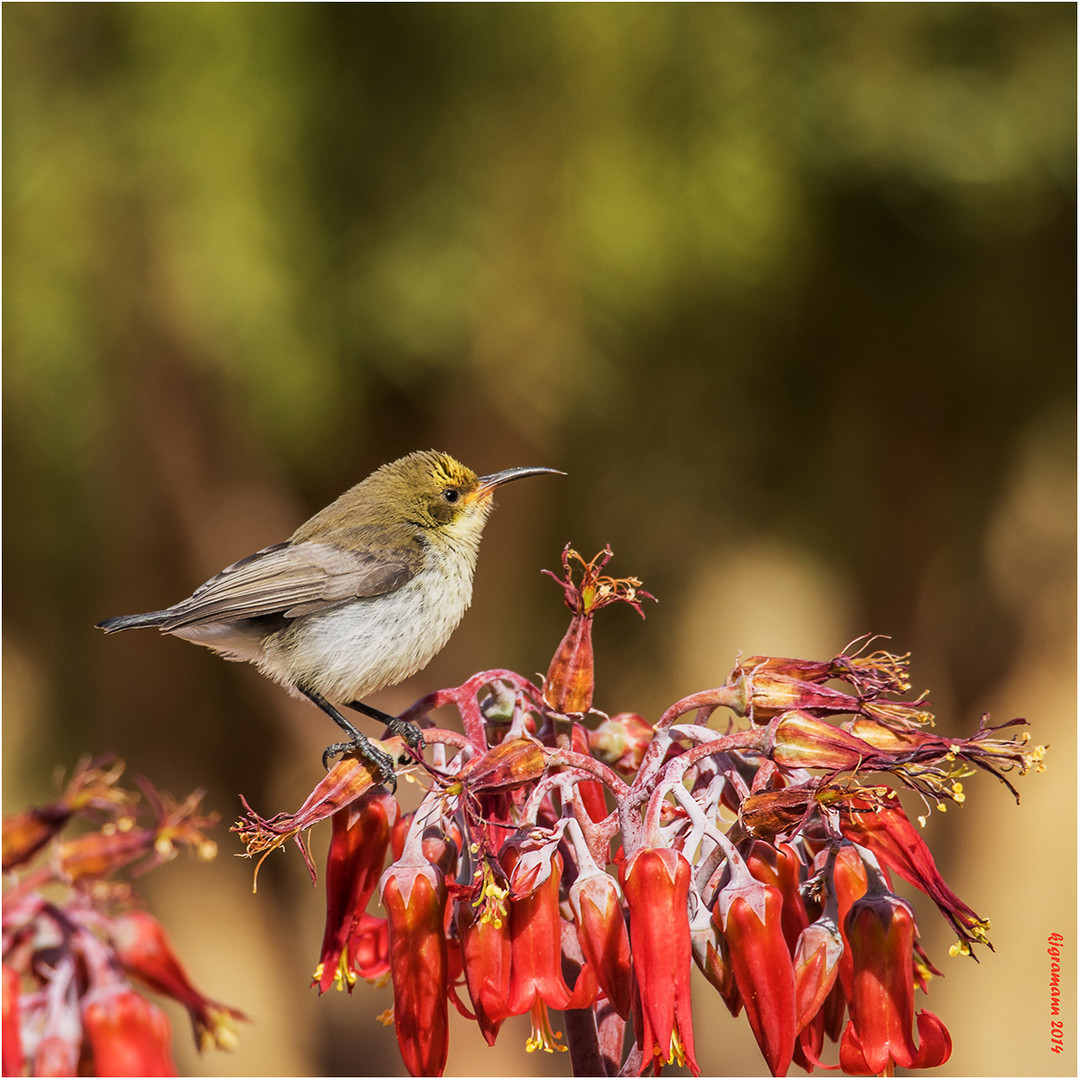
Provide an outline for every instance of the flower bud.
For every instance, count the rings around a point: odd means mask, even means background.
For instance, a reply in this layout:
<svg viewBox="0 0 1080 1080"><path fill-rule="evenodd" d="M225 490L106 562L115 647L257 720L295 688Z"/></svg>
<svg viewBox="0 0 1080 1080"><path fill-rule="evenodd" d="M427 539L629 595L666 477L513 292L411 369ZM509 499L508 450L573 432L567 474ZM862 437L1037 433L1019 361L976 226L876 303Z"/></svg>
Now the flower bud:
<svg viewBox="0 0 1080 1080"><path fill-rule="evenodd" d="M367 789L359 798L334 813L326 870L326 919L320 958L313 984L323 993L334 983L351 991L357 978L349 948L382 873L391 830L399 814L399 807L393 796L380 787Z"/></svg>
<svg viewBox="0 0 1080 1080"><path fill-rule="evenodd" d="M625 712L616 714L605 720L593 731L588 732L590 748L593 756L625 775L635 775L643 760L645 753L655 734L654 728L639 714Z"/></svg>

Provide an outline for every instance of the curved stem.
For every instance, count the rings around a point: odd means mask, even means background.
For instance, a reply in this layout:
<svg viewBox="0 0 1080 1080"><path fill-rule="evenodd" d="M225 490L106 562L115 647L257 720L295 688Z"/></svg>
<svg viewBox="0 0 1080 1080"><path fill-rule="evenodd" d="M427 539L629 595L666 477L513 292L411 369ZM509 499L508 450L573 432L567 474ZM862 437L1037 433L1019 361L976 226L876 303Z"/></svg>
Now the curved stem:
<svg viewBox="0 0 1080 1080"><path fill-rule="evenodd" d="M429 728L424 730L424 740L426 744L443 744L452 746L459 750L475 749L473 743L464 735L451 729L435 728Z"/></svg>
<svg viewBox="0 0 1080 1080"><path fill-rule="evenodd" d="M631 788L610 767L590 756L560 747L550 751L548 759L550 765L565 765L586 772L606 785L619 800L630 794Z"/></svg>
<svg viewBox="0 0 1080 1080"><path fill-rule="evenodd" d="M507 683L524 696L540 712L543 708L540 690L531 681L508 669L493 669L475 674L459 686L435 691L418 700L400 715L400 720L419 724L431 711L451 703L457 708L467 735L474 746L482 750L487 748L484 728L485 720L480 711L477 695L484 685L497 681Z"/></svg>
<svg viewBox="0 0 1080 1080"><path fill-rule="evenodd" d="M643 791L648 789L666 754L670 741L662 738L678 717L695 710L699 711L699 719L706 718L717 708L724 706L741 715L745 711L746 701L744 687L740 684L726 685L702 691L683 698L668 707L654 727L657 734L647 748L634 782L634 788ZM635 798L635 805L640 805L648 795L643 795Z"/></svg>
<svg viewBox="0 0 1080 1080"><path fill-rule="evenodd" d="M685 772L699 761L716 753L724 753L734 750L746 750L766 753L769 746L768 730L764 728L750 728L719 737L691 748L665 764L661 770L656 782L657 786L666 786L681 779Z"/></svg>
<svg viewBox="0 0 1080 1080"><path fill-rule="evenodd" d="M745 710L745 689L740 685L725 685L696 693L679 700L667 709L655 726L659 731L671 725L677 717L694 710L707 708L710 712L719 707L727 707L740 714Z"/></svg>

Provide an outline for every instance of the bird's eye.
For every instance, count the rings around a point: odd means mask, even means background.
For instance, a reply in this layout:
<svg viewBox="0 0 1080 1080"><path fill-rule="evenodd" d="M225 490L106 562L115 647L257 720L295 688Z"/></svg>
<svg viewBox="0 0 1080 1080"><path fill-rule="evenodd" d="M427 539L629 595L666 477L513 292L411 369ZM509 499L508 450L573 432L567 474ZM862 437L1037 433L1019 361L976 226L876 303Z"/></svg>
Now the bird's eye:
<svg viewBox="0 0 1080 1080"><path fill-rule="evenodd" d="M442 493L444 500L449 504L454 504L460 499L460 491L455 488L447 488Z"/></svg>

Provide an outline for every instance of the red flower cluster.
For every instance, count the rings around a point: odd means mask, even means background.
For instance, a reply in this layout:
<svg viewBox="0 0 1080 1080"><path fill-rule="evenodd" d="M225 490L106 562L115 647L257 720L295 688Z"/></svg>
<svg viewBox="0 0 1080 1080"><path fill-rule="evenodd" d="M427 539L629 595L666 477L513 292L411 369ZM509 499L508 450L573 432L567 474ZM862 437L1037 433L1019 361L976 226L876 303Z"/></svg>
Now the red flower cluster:
<svg viewBox="0 0 1080 1080"><path fill-rule="evenodd" d="M177 804L141 781L143 797L118 785L124 765L108 759L81 762L59 800L3 818L3 1076L54 1075L141 1076L174 1075L169 1021L161 1010L135 990L131 979L180 1002L189 1012L198 1046L228 1049L235 1045L234 1021L246 1019L241 1012L206 998L193 986L157 919L135 906L131 885L113 876L121 872L142 873L173 857L180 848L191 848L200 858L213 858L217 848L204 832L216 819L198 814L200 792ZM60 834L74 822L97 826L70 839ZM34 856L48 852L48 859L39 862Z"/></svg>
<svg viewBox="0 0 1080 1080"><path fill-rule="evenodd" d="M358 759L341 759L296 814L264 819L251 812L235 826L253 855L295 839L314 874L303 833L324 817L333 821L327 867L327 924L314 983L322 990L391 978L394 995L393 1022L404 1061L413 1075L439 1075L446 1064L450 1005L476 1021L490 1045L507 1017L529 1013L534 1028L526 1049L565 1049L549 1011L561 1010L576 1074L646 1073L676 1062L698 1074L691 1005L691 970L696 963L733 1016L743 1011L772 1073L820 1067L828 1038L844 1072L869 1074L940 1065L952 1051L949 1033L936 1015L915 1010L914 995L936 972L919 947L913 910L890 887L895 874L929 895L957 931L961 953L987 941L988 925L948 889L893 787L907 787L932 808L963 801L961 778L979 767L1011 786L1003 773L1041 768L1042 749L983 724L971 739L933 736L925 701L907 701L906 657L854 651L820 663L761 656L740 662L722 686L681 699L652 726L634 714L618 714L589 731L580 721L593 699L592 614L606 603L645 598L637 580L601 577L610 550L587 563L567 549L562 584L574 618L541 687L508 670L490 671L418 701L402 718L425 726L427 791L419 808L407 816ZM430 713L451 703L461 716L462 732L431 727ZM721 706L735 714L722 733L706 723ZM635 1036L629 1059L622 1059L626 1024ZM385 745L394 757L406 749L397 737ZM571 561L582 567L582 582L573 581ZM378 894L382 915L367 910Z"/></svg>

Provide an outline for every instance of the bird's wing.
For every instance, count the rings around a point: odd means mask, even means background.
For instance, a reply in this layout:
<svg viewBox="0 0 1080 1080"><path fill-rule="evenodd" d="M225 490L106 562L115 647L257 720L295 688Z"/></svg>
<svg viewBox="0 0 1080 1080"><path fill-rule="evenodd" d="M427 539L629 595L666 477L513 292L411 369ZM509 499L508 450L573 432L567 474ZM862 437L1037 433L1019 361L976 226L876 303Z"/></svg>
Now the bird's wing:
<svg viewBox="0 0 1080 1080"><path fill-rule="evenodd" d="M318 611L351 599L376 596L397 589L415 575L408 558L396 558L381 550L351 551L337 546L315 542L284 543L263 549L229 566L199 588L189 598L171 607L160 628L166 632L197 624L233 621L279 614L289 618Z"/></svg>

